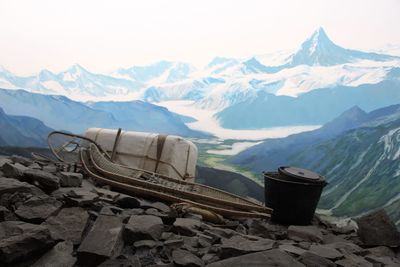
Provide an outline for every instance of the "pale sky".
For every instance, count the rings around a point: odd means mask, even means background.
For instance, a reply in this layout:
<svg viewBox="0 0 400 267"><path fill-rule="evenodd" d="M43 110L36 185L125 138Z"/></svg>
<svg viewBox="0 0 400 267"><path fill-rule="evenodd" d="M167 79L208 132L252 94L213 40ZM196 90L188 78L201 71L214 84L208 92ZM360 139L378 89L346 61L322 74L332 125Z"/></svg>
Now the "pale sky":
<svg viewBox="0 0 400 267"><path fill-rule="evenodd" d="M388 43L400 45L400 0L281 0L277 1L257 0L102 0L0 0L0 65L18 74L31 74L45 68L58 72L77 62L93 72L108 72L118 68L149 64L163 59L168 60L189 62L200 68L216 56L243 58L278 50L295 48L320 26L324 27L329 37L336 43L347 48L368 50L381 47Z"/></svg>

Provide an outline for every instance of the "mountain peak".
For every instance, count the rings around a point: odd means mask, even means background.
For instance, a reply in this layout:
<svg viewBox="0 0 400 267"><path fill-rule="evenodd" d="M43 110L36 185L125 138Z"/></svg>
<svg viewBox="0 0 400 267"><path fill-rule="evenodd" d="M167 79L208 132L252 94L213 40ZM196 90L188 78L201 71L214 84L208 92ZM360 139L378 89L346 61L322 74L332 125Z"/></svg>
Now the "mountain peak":
<svg viewBox="0 0 400 267"><path fill-rule="evenodd" d="M67 71L68 72L79 74L80 73L86 72L88 71L79 64L75 64L71 66Z"/></svg>

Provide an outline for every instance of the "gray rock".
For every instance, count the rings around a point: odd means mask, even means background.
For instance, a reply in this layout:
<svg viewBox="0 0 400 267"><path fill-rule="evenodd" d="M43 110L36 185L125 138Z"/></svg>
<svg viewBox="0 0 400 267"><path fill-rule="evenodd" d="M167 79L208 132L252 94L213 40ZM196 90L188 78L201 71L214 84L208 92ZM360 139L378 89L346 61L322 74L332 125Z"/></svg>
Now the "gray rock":
<svg viewBox="0 0 400 267"><path fill-rule="evenodd" d="M15 213L21 220L32 223L40 223L47 219L50 216L54 214L61 208L62 204L61 202L52 197L44 196L37 196L29 199L19 206Z"/></svg>
<svg viewBox="0 0 400 267"><path fill-rule="evenodd" d="M4 206L0 206L0 222L7 221L16 221L18 220L14 214L9 210L5 207Z"/></svg>
<svg viewBox="0 0 400 267"><path fill-rule="evenodd" d="M400 266L400 260L398 260L398 259L385 256L386 257L379 257L372 255L368 255L364 257L366 260L374 264L374 265L391 266Z"/></svg>
<svg viewBox="0 0 400 267"><path fill-rule="evenodd" d="M12 164L12 163L11 159L4 157L0 157L0 168L1 170L6 163Z"/></svg>
<svg viewBox="0 0 400 267"><path fill-rule="evenodd" d="M288 254L277 249L275 249L266 251L253 253L240 256L234 257L220 261L215 262L206 266L209 267L241 267L245 266L258 267L272 266L291 267L302 267L306 266L297 261Z"/></svg>
<svg viewBox="0 0 400 267"><path fill-rule="evenodd" d="M141 265L139 259L137 259L133 261L131 259L125 258L117 258L115 259L111 259L107 260L99 265L97 266L100 267L141 267Z"/></svg>
<svg viewBox="0 0 400 267"><path fill-rule="evenodd" d="M7 263L18 261L40 254L53 246L55 242L51 237L49 230L44 226L17 221L0 222L0 262Z"/></svg>
<svg viewBox="0 0 400 267"><path fill-rule="evenodd" d="M321 230L315 226L304 226L291 225L288 229L288 238L297 241L307 241L321 243L323 240L323 236Z"/></svg>
<svg viewBox="0 0 400 267"><path fill-rule="evenodd" d="M49 229L53 239L58 240L62 240L71 241L75 245L81 244L82 235L88 223L89 216L86 210L78 207L63 208L57 215L48 218L45 223Z"/></svg>
<svg viewBox="0 0 400 267"><path fill-rule="evenodd" d="M161 202L155 202L148 205L152 208L154 208L160 211L165 213L169 213L171 210L171 208L167 205Z"/></svg>
<svg viewBox="0 0 400 267"><path fill-rule="evenodd" d="M221 259L223 259L244 254L261 251L269 250L273 248L275 241L270 239L263 239L255 241L252 241L240 236L235 236L229 239L223 239L220 248L220 255Z"/></svg>
<svg viewBox="0 0 400 267"><path fill-rule="evenodd" d="M217 254L212 253L208 253L206 254L201 258L205 264L209 264L220 260L220 259Z"/></svg>
<svg viewBox="0 0 400 267"><path fill-rule="evenodd" d="M336 265L334 262L325 258L310 252L304 252L298 259L298 261L302 263L308 267L335 267Z"/></svg>
<svg viewBox="0 0 400 267"><path fill-rule="evenodd" d="M188 236L195 236L197 233L197 229L199 229L202 224L203 223L198 220L189 218L177 218L173 224L172 232L173 231L175 233Z"/></svg>
<svg viewBox="0 0 400 267"><path fill-rule="evenodd" d="M158 240L163 232L164 226L160 218L152 215L139 215L135 216L132 216L129 220L125 228L124 234L124 238L126 243L130 244L136 241L144 239L151 239Z"/></svg>
<svg viewBox="0 0 400 267"><path fill-rule="evenodd" d="M303 254L307 252L307 250L301 248L293 245L288 244L284 244L279 246L279 249L285 252L298 256Z"/></svg>
<svg viewBox="0 0 400 267"><path fill-rule="evenodd" d="M183 239L171 239L164 241L164 246L168 247L169 248L179 248L183 246L184 244L184 243Z"/></svg>
<svg viewBox="0 0 400 267"><path fill-rule="evenodd" d="M55 198L64 200L68 203L73 206L78 206L82 207L91 205L100 198L99 197L96 193L91 192L89 189L83 188L60 188L52 193L52 194Z"/></svg>
<svg viewBox="0 0 400 267"><path fill-rule="evenodd" d="M358 227L358 234L361 240L365 245L370 246L400 246L400 234L397 230L395 224L391 220L384 210L378 210L380 211L373 212L356 220Z"/></svg>
<svg viewBox="0 0 400 267"><path fill-rule="evenodd" d="M72 256L73 250L73 246L72 242L66 241L65 242L61 242L54 246L50 251L45 254L37 261L31 266L34 267L70 267L74 266L75 262L76 262L76 258Z"/></svg>
<svg viewBox="0 0 400 267"><path fill-rule="evenodd" d="M23 177L26 170L30 169L28 168L23 165L18 163L14 164L6 162L3 166L2 169L5 176L11 178L15 178L19 179Z"/></svg>
<svg viewBox="0 0 400 267"><path fill-rule="evenodd" d="M204 263L200 258L193 254L188 251L186 251L181 249L177 249L172 252L172 258L174 262L177 266L194 267L200 267L204 266Z"/></svg>
<svg viewBox="0 0 400 267"><path fill-rule="evenodd" d="M24 172L24 176L37 182L44 188L50 190L55 190L59 188L60 186L60 178L48 172L40 170L29 169Z"/></svg>
<svg viewBox="0 0 400 267"><path fill-rule="evenodd" d="M33 195L44 195L44 192L42 191L38 188L32 185L25 182L22 182L18 180L11 178L1 178L0 181L0 196L1 196L8 193L10 194L18 192L22 193L29 193Z"/></svg>
<svg viewBox="0 0 400 267"><path fill-rule="evenodd" d="M30 169L36 169L41 170L42 168L39 164L35 162L35 163L32 164L28 166Z"/></svg>
<svg viewBox="0 0 400 267"><path fill-rule="evenodd" d="M369 248L364 250L365 254L370 254L379 257L388 257L395 258L396 256L396 254L391 248L383 246L379 246L377 247Z"/></svg>
<svg viewBox="0 0 400 267"><path fill-rule="evenodd" d="M365 267L373 267L374 265L363 258L363 257L352 254L347 254L349 255L345 255L345 258L337 261L335 262L337 266L346 267L358 267L356 266Z"/></svg>
<svg viewBox="0 0 400 267"><path fill-rule="evenodd" d="M83 265L95 266L108 259L118 256L122 250L124 244L122 237L124 226L121 218L116 216L108 216L100 215L96 220L92 228L82 242L77 251L78 255L78 262Z"/></svg>
<svg viewBox="0 0 400 267"><path fill-rule="evenodd" d="M134 242L133 246L136 248L150 248L159 247L163 245L164 244L160 241L150 240L142 240Z"/></svg>
<svg viewBox="0 0 400 267"><path fill-rule="evenodd" d="M342 258L343 256L344 255L334 248L333 248L328 245L311 245L310 249L309 251L322 257L333 260Z"/></svg>
<svg viewBox="0 0 400 267"><path fill-rule="evenodd" d="M32 164L34 162L30 159L22 156L16 155L12 155L10 159L12 160L12 162L16 163L21 164L27 167L28 166Z"/></svg>
<svg viewBox="0 0 400 267"><path fill-rule="evenodd" d="M278 240L276 239L283 239L287 237L287 227L280 225L274 224L270 224L266 222L261 220L257 220L253 219L254 220L248 220L247 222L249 229L248 234L250 235L254 235L266 238Z"/></svg>
<svg viewBox="0 0 400 267"><path fill-rule="evenodd" d="M349 242L336 242L329 244L328 244L324 246L329 247L336 249L341 252L347 254L356 253L354 254L360 253L363 249L357 245L353 243Z"/></svg>
<svg viewBox="0 0 400 267"><path fill-rule="evenodd" d="M100 197L108 199L112 201L113 202L115 202L121 194L117 192L112 191L107 189L101 188L93 188L92 192L98 194Z"/></svg>
<svg viewBox="0 0 400 267"><path fill-rule="evenodd" d="M80 187L82 183L83 177L84 176L80 173L66 172L60 172L59 176L60 178L60 185L63 187Z"/></svg>
<svg viewBox="0 0 400 267"><path fill-rule="evenodd" d="M122 194L116 198L116 204L120 206L121 208L128 209L139 208L141 207L140 202L137 198Z"/></svg>

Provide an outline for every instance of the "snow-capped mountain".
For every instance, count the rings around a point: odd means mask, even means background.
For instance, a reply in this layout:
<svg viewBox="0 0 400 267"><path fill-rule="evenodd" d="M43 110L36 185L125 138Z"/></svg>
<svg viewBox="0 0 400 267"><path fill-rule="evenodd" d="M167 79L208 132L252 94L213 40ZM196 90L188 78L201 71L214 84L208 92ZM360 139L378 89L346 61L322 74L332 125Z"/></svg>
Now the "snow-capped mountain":
<svg viewBox="0 0 400 267"><path fill-rule="evenodd" d="M325 66L329 66L354 62L360 60L385 61L396 59L396 57L388 55L374 53L370 53L347 49L341 47L333 43L326 34L323 28L319 28L312 36L303 43L298 51L289 58L288 66L306 65L312 66L316 65Z"/></svg>
<svg viewBox="0 0 400 267"><path fill-rule="evenodd" d="M0 87L10 89L23 89L33 92L64 95L76 100L90 100L94 101L115 100L130 100L137 99L155 102L167 100L194 100L199 107L218 111L240 102L253 100L261 93L296 97L316 89L331 88L338 86L358 86L364 84L376 84L386 79L388 74L393 68L400 67L400 57L378 53L357 51L343 48L331 41L323 29L319 28L295 50L259 55L243 59L216 57L206 66L202 68L195 68L191 64L180 62L161 61L148 66L135 66L123 69L119 69L109 74L98 74L87 70L78 64L60 73L54 73L48 70L44 70L35 75L25 77L17 76L6 70L0 68Z"/></svg>

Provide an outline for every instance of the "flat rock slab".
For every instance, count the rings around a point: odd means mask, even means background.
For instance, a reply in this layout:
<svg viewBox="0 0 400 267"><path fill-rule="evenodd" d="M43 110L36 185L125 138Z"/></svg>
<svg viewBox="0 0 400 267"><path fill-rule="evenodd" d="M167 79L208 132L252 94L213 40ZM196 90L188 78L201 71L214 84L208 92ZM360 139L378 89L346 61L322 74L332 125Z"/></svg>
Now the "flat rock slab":
<svg viewBox="0 0 400 267"><path fill-rule="evenodd" d="M19 180L11 178L1 178L0 181L0 197L4 194L9 193L11 194L17 192L29 193L35 195L44 195L44 192L42 191L38 188L28 183L19 181Z"/></svg>
<svg viewBox="0 0 400 267"><path fill-rule="evenodd" d="M301 248L293 245L288 244L284 244L279 246L279 249L288 253L293 254L297 256L301 255L307 252L307 250Z"/></svg>
<svg viewBox="0 0 400 267"><path fill-rule="evenodd" d="M62 267L73 267L76 261L76 258L72 256L73 250L73 246L72 242L66 241L65 242L61 242L56 245L49 251L33 264L32 267L55 267L53 266Z"/></svg>
<svg viewBox="0 0 400 267"><path fill-rule="evenodd" d="M49 190L55 190L59 188L60 186L60 178L50 173L45 171L32 169L29 169L24 172L24 176L28 178L38 182L41 186Z"/></svg>
<svg viewBox="0 0 400 267"><path fill-rule="evenodd" d="M400 234L397 230L395 224L391 220L384 210L381 210L371 213L356 220L358 227L358 234L361 240L365 245L370 246L400 246Z"/></svg>
<svg viewBox="0 0 400 267"><path fill-rule="evenodd" d="M255 252L269 250L273 248L275 241L270 239L261 239L256 241L252 241L240 236L235 236L229 239L223 239L220 248L221 250L220 255L221 259L223 259L231 257L245 254Z"/></svg>
<svg viewBox="0 0 400 267"><path fill-rule="evenodd" d="M61 172L59 173L60 181L60 185L63 187L80 187L82 184L83 176L81 173L65 172Z"/></svg>
<svg viewBox="0 0 400 267"><path fill-rule="evenodd" d="M89 216L86 210L79 207L72 207L70 208L64 208L55 216L50 217L46 220L45 224L49 229L52 236L55 240L62 240L71 241L75 245L81 244L82 235L87 225Z"/></svg>
<svg viewBox="0 0 400 267"><path fill-rule="evenodd" d="M55 213L61 208L62 204L61 202L52 197L44 196L36 196L38 197L33 197L29 199L19 206L15 213L18 217L25 221L33 223L40 223L47 219L50 216Z"/></svg>
<svg viewBox="0 0 400 267"><path fill-rule="evenodd" d="M310 252L305 252L307 253L304 253L298 258L299 262L300 262L309 267L335 267L336 265L334 262L325 258Z"/></svg>
<svg viewBox="0 0 400 267"><path fill-rule="evenodd" d="M47 227L18 221L7 221L0 223L0 266L5 266L9 263L22 260L41 253L52 247L55 242L52 238ZM6 264L2 265L1 262Z"/></svg>
<svg viewBox="0 0 400 267"><path fill-rule="evenodd" d="M0 157L0 169L3 168L3 167L6 163L11 164L12 164L12 160L8 158Z"/></svg>
<svg viewBox="0 0 400 267"><path fill-rule="evenodd" d="M136 241L146 239L151 239L158 240L161 236L164 229L164 225L162 221L159 217L151 215L133 215L129 220L125 227L124 236L125 242L130 244Z"/></svg>
<svg viewBox="0 0 400 267"><path fill-rule="evenodd" d="M333 248L328 245L311 245L309 251L322 257L332 260L339 259L343 257L343 256L344 255L334 248Z"/></svg>
<svg viewBox="0 0 400 267"><path fill-rule="evenodd" d="M215 262L206 266L209 267L242 267L246 266L257 267L276 266L289 267L302 267L306 266L297 261L288 254L277 249L275 249L266 251L253 253L240 256L234 257L220 261Z"/></svg>
<svg viewBox="0 0 400 267"><path fill-rule="evenodd" d="M288 229L288 238L297 241L307 241L319 243L322 243L323 239L323 236L321 231L318 227L314 226L304 226L291 225Z"/></svg>
<svg viewBox="0 0 400 267"><path fill-rule="evenodd" d="M119 255L124 245L122 237L124 226L122 218L115 216L100 215L96 220L92 228L80 245L78 249L78 261L84 265L95 266L107 259L115 257Z"/></svg>
<svg viewBox="0 0 400 267"><path fill-rule="evenodd" d="M188 251L180 249L177 249L172 252L172 258L174 262L177 266L192 267L202 267L205 265L203 261L200 258Z"/></svg>

